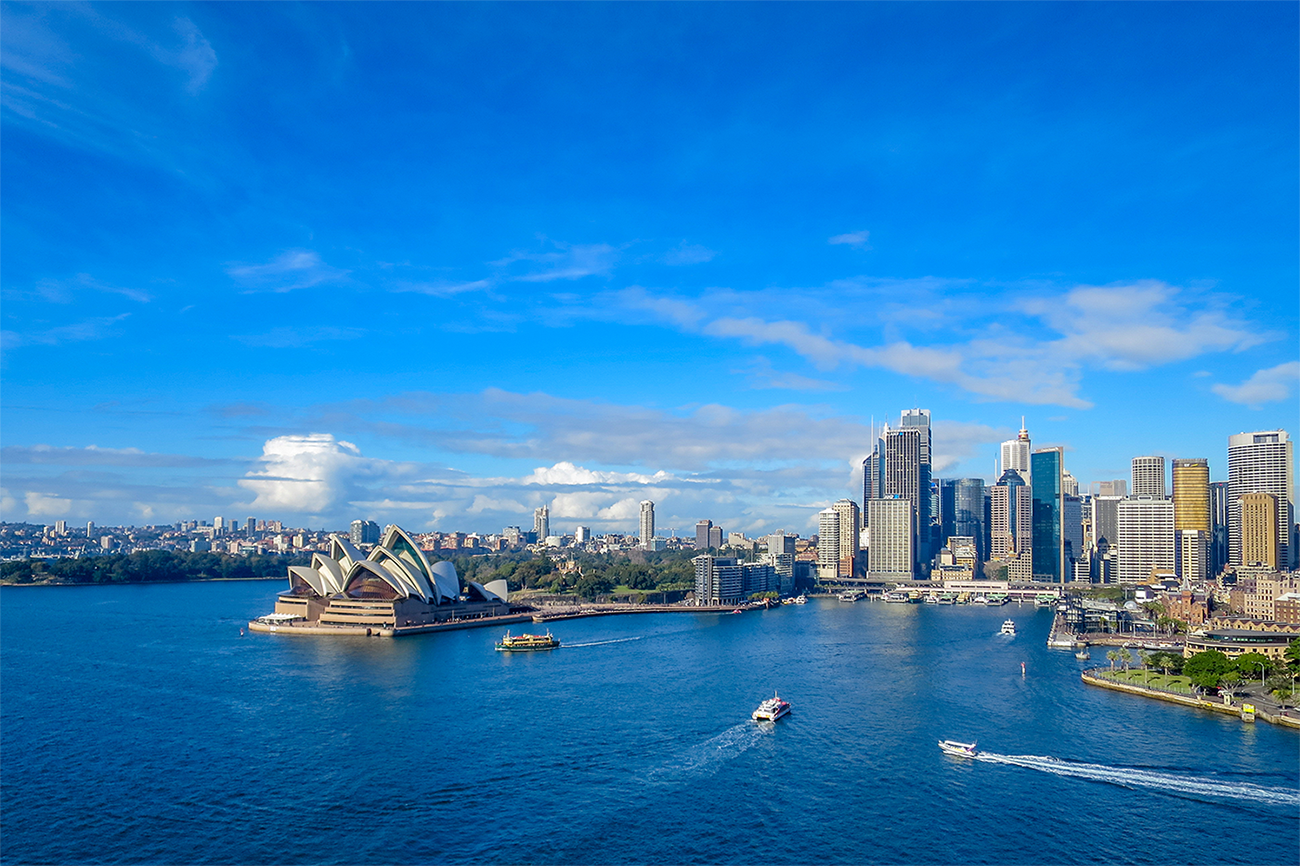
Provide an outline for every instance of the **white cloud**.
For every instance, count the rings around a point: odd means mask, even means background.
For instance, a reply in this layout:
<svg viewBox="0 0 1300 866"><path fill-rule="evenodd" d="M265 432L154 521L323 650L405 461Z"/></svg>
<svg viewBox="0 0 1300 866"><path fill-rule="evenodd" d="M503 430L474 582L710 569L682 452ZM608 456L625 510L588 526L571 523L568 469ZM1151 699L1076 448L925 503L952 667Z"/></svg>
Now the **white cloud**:
<svg viewBox="0 0 1300 866"><path fill-rule="evenodd" d="M652 475L643 474L596 471L577 466L570 462L562 461L550 467L538 467L528 476L522 479L523 484L559 485L626 484L646 484L659 483L671 477L662 470Z"/></svg>
<svg viewBox="0 0 1300 866"><path fill-rule="evenodd" d="M0 347L7 351L27 345L58 345L62 343L103 339L114 335L113 326L127 318L130 314L123 313L115 316L93 318L62 326L36 331L23 332L10 330L0 331Z"/></svg>
<svg viewBox="0 0 1300 866"><path fill-rule="evenodd" d="M259 467L252 469L237 483L257 496L250 508L266 511L318 515L332 512L335 508L355 498L360 498L359 483L387 474L383 462L363 457L358 447L350 442L335 439L331 434L314 433L303 435L284 435L268 440L264 445Z"/></svg>
<svg viewBox="0 0 1300 866"><path fill-rule="evenodd" d="M552 241L554 249L544 252L534 252L514 251L508 256L491 264L499 268L510 270L517 262L529 265L521 272L517 269L507 278L527 282L549 282L557 280L574 280L589 276L609 275L619 260L620 250L608 244L574 244Z"/></svg>
<svg viewBox="0 0 1300 866"><path fill-rule="evenodd" d="M467 282L402 282L395 285L391 290L398 293L416 293L439 297L449 297L470 292L483 291L489 288L493 285L492 281L484 279Z"/></svg>
<svg viewBox="0 0 1300 866"><path fill-rule="evenodd" d="M884 313L879 317L882 286L871 280L853 280L838 294L839 308L829 312L816 297L802 290L788 291L780 306L803 311L806 320L735 316L730 310L765 307L773 291L742 293L719 289L697 298L653 294L638 286L605 297L623 309L649 313L685 332L739 340L750 345L782 345L823 370L868 366L954 386L980 399L1086 408L1093 405L1079 394L1086 369L1136 371L1216 352L1241 350L1275 337L1174 287L1153 281L1107 286L1079 286L1060 293L1025 295L1013 308L1023 321L1000 311L994 316L944 295L945 286L955 291L961 284L925 278L908 290L944 300L924 316ZM848 328L866 321L883 321L889 334L911 327L926 343L898 336L871 345L833 335L825 324L814 331L808 320Z"/></svg>
<svg viewBox="0 0 1300 866"><path fill-rule="evenodd" d="M233 264L227 267L227 273L250 291L269 291L281 293L326 283L338 282L347 277L349 271L336 268L325 263L315 251L300 249L292 249L283 253L271 261L263 264Z"/></svg>
<svg viewBox="0 0 1300 866"><path fill-rule="evenodd" d="M1265 403L1287 400L1300 379L1300 362L1293 361L1257 371L1250 378L1238 385L1214 384L1210 390L1227 400L1257 409Z"/></svg>
<svg viewBox="0 0 1300 866"><path fill-rule="evenodd" d="M663 255L663 263L673 266L680 266L704 263L712 260L717 252L699 244L690 244L684 240Z"/></svg>
<svg viewBox="0 0 1300 866"><path fill-rule="evenodd" d="M828 239L828 243L834 245L847 245L857 249L866 250L872 249L868 242L870 231L864 230L837 235Z"/></svg>
<svg viewBox="0 0 1300 866"><path fill-rule="evenodd" d="M28 516L34 518L61 518L67 515L73 506L71 500L39 492L27 492L24 497Z"/></svg>

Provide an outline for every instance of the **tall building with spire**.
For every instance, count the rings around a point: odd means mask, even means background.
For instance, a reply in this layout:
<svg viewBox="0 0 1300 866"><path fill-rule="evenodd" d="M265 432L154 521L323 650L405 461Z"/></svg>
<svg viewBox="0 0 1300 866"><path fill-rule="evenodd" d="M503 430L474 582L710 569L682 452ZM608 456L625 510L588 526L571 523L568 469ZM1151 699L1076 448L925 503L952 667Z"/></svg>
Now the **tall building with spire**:
<svg viewBox="0 0 1300 866"><path fill-rule="evenodd" d="M1031 483L1031 440L1022 415L1022 425L1016 439L1004 441L1001 445L1001 451L1000 474L1005 473L1007 469L1014 469L1026 484Z"/></svg>
<svg viewBox="0 0 1300 866"><path fill-rule="evenodd" d="M542 505L534 511L534 532L536 535L537 543L544 544L546 539L550 534L549 513L549 509L547 505Z"/></svg>
<svg viewBox="0 0 1300 866"><path fill-rule="evenodd" d="M639 539L642 547L648 549L652 547L652 542L655 532L655 524L654 505L653 501L645 500L640 503Z"/></svg>
<svg viewBox="0 0 1300 866"><path fill-rule="evenodd" d="M1248 432L1228 436L1228 482L1229 554L1232 565L1249 565L1243 558L1242 496L1252 493L1268 493L1275 498L1277 554L1278 568L1295 568L1296 552L1290 544L1295 513L1294 485L1293 444L1286 430Z"/></svg>

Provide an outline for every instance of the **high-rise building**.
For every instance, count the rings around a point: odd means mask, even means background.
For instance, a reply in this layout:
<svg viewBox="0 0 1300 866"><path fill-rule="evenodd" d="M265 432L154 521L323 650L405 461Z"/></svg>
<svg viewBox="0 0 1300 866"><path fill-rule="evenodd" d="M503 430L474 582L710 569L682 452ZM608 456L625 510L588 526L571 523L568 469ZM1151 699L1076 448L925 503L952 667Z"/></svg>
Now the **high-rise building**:
<svg viewBox="0 0 1300 866"><path fill-rule="evenodd" d="M67 520L57 520L54 525L56 535L61 536L67 536Z"/></svg>
<svg viewBox="0 0 1300 866"><path fill-rule="evenodd" d="M213 524L214 536L223 535L225 530L224 518L221 516L216 516L213 520Z"/></svg>
<svg viewBox="0 0 1300 866"><path fill-rule="evenodd" d="M707 550L710 546L710 531L712 527L712 521L708 519L697 521L695 532L695 542L694 547L698 550Z"/></svg>
<svg viewBox="0 0 1300 866"><path fill-rule="evenodd" d="M744 599L743 571L738 560L734 558L718 557L706 554L694 557L693 561L695 572L695 606L735 605Z"/></svg>
<svg viewBox="0 0 1300 866"><path fill-rule="evenodd" d="M1242 555L1241 498L1248 493L1269 493L1275 497L1277 504L1277 535L1279 568L1295 568L1296 552L1291 545L1292 527L1295 513L1293 451L1292 441L1285 430L1241 433L1229 436L1228 450L1229 516L1229 551L1231 563L1235 565L1247 564Z"/></svg>
<svg viewBox="0 0 1300 866"><path fill-rule="evenodd" d="M537 539L537 543L545 543L545 540L550 536L549 513L549 508L546 504L535 509L534 514L534 532Z"/></svg>
<svg viewBox="0 0 1300 866"><path fill-rule="evenodd" d="M1084 557L1085 552L1083 530L1083 504L1081 498L1067 493L1062 496L1063 517L1062 521L1063 539L1065 547L1065 555L1067 567ZM1067 574L1073 571L1069 568Z"/></svg>
<svg viewBox="0 0 1300 866"><path fill-rule="evenodd" d="M796 536L781 531L777 531L767 536L766 544L767 552L774 554L790 554L792 555L796 553Z"/></svg>
<svg viewBox="0 0 1300 866"><path fill-rule="evenodd" d="M251 536L256 532L256 527L257 525L256 518L252 517L248 517L245 526L245 533Z"/></svg>
<svg viewBox="0 0 1300 866"><path fill-rule="evenodd" d="M1009 576L1013 579L1028 579L1032 577L1032 491L1016 469L1009 469L1004 472L996 485L991 489L990 506L990 542L989 561L1007 563Z"/></svg>
<svg viewBox="0 0 1300 866"><path fill-rule="evenodd" d="M1106 550L1118 546L1118 506L1124 496L1092 496L1092 536L1089 546L1103 556Z"/></svg>
<svg viewBox="0 0 1300 866"><path fill-rule="evenodd" d="M914 572L915 553L913 548L914 532L914 507L909 500L897 495L870 501L868 564L870 577L889 579L910 579Z"/></svg>
<svg viewBox="0 0 1300 866"><path fill-rule="evenodd" d="M1184 580L1195 583L1204 581L1208 575L1209 563L1209 534L1200 530L1185 529L1176 531L1177 543L1178 575ZM1175 504L1175 523L1177 520L1177 508Z"/></svg>
<svg viewBox="0 0 1300 866"><path fill-rule="evenodd" d="M885 481L884 474L886 447L883 435L876 437L873 429L872 453L864 459L862 464L863 476L863 495L862 510L864 526L868 518L867 512L868 508L867 504L871 499L882 498L885 494Z"/></svg>
<svg viewBox="0 0 1300 866"><path fill-rule="evenodd" d="M86 534L87 539L92 539L95 534L95 523L92 521L88 521L87 525Z"/></svg>
<svg viewBox="0 0 1300 866"><path fill-rule="evenodd" d="M839 575L840 541L840 517L834 508L826 508L818 513L818 579L824 581L836 579Z"/></svg>
<svg viewBox="0 0 1300 866"><path fill-rule="evenodd" d="M1118 507L1118 582L1128 584L1141 583L1149 579L1153 570L1171 575L1176 574L1174 507L1170 500L1152 495L1141 495L1121 500Z"/></svg>
<svg viewBox="0 0 1300 866"><path fill-rule="evenodd" d="M1128 495L1127 485L1127 481L1119 479L1108 481L1093 482L1095 488L1094 495L1103 496L1112 496L1122 498Z"/></svg>
<svg viewBox="0 0 1300 866"><path fill-rule="evenodd" d="M1062 490L1064 495L1079 497L1079 487L1077 479L1069 471L1065 471L1062 475Z"/></svg>
<svg viewBox="0 0 1300 866"><path fill-rule="evenodd" d="M1211 534L1210 536L1209 575L1217 577L1230 562L1229 553L1229 482L1211 482L1209 491L1210 503Z"/></svg>
<svg viewBox="0 0 1300 866"><path fill-rule="evenodd" d="M708 544L710 548L718 549L723 546L723 528L715 525L710 527L708 535Z"/></svg>
<svg viewBox="0 0 1300 866"><path fill-rule="evenodd" d="M1001 452L1000 471L1003 475L1009 469L1014 469L1027 485L1031 480L1031 440L1022 416L1022 426L1016 439L1006 441L1001 444Z"/></svg>
<svg viewBox="0 0 1300 866"><path fill-rule="evenodd" d="M837 517L838 523L838 577L853 577L859 556L861 525L861 513L857 503L850 499L840 499L831 506Z"/></svg>
<svg viewBox="0 0 1300 866"><path fill-rule="evenodd" d="M1132 491L1132 496L1151 496L1159 498L1165 498L1165 460L1163 456L1141 456L1133 458L1131 467Z"/></svg>
<svg viewBox="0 0 1300 866"><path fill-rule="evenodd" d="M648 548L655 534L655 518L653 501L645 500L640 503L639 539L643 548Z"/></svg>
<svg viewBox="0 0 1300 866"><path fill-rule="evenodd" d="M953 535L974 538L977 559L982 563L989 556L986 545L987 527L985 523L984 505L985 491L983 479L975 478L956 479L953 492Z"/></svg>
<svg viewBox="0 0 1300 866"><path fill-rule="evenodd" d="M574 540L575 544L583 544L592 540L592 532L590 527L580 525L575 528L574 535Z"/></svg>
<svg viewBox="0 0 1300 866"><path fill-rule="evenodd" d="M896 430L885 427L884 493L886 497L900 497L910 502L915 513L912 521L915 537L912 544L913 555L924 558L921 547L928 546L930 517L930 469L929 462L930 446L929 413L924 409L904 413L903 419L907 424Z"/></svg>
<svg viewBox="0 0 1300 866"><path fill-rule="evenodd" d="M1208 460L1202 458L1194 459L1177 458L1172 461L1172 497L1175 509L1175 530L1196 530L1204 532L1208 537L1211 530Z"/></svg>
<svg viewBox="0 0 1300 866"><path fill-rule="evenodd" d="M901 413L900 426L902 430L914 430L918 431L917 454L918 461L917 472L918 488L916 524L917 542L916 557L928 562L934 551L934 538L938 531L934 524L937 496L932 484L932 449L931 414L929 410L914 408Z"/></svg>
<svg viewBox="0 0 1300 866"><path fill-rule="evenodd" d="M1063 472L1063 449L1059 446L1034 450L1031 456L1031 486L1033 498L1032 537L1034 579L1049 582L1062 582L1070 580L1073 574L1067 569L1065 550L1064 509L1061 479Z"/></svg>
<svg viewBox="0 0 1300 866"><path fill-rule="evenodd" d="M1241 565L1260 566L1277 570L1280 562L1277 512L1279 499L1270 493L1255 492L1242 495L1238 502L1241 525Z"/></svg>
<svg viewBox="0 0 1300 866"><path fill-rule="evenodd" d="M378 544L380 535L380 528L374 521L357 519L351 522L350 529L350 540L354 545L367 544Z"/></svg>

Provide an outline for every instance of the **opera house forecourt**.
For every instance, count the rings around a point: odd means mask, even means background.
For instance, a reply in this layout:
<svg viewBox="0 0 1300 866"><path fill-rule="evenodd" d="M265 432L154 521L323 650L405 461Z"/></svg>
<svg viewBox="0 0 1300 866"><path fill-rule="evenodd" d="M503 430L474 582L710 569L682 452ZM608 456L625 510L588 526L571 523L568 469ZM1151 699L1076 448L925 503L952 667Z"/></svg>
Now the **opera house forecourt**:
<svg viewBox="0 0 1300 866"><path fill-rule="evenodd" d="M249 630L275 633L387 636L477 625L531 620L531 611L512 612L504 579L486 585L460 580L453 563L444 561L431 565L405 530L390 524L368 555L341 536L331 534L329 555L314 553L310 566L291 566L288 570L289 589L278 596L274 612L249 622Z"/></svg>

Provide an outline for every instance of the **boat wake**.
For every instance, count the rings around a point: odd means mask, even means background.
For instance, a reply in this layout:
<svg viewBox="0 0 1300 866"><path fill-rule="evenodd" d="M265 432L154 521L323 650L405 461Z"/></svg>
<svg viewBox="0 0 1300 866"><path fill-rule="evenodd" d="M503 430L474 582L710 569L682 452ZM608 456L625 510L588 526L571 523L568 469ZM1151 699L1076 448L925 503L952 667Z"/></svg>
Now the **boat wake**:
<svg viewBox="0 0 1300 866"><path fill-rule="evenodd" d="M1075 762L1044 756L1013 756L982 752L974 758L981 761L1016 766L1063 776L1068 776L1133 788L1143 788L1173 792L1185 795L1239 799L1272 804L1293 806L1300 805L1300 791L1286 788L1260 785L1244 782L1223 781L1204 777L1181 775L1151 770Z"/></svg>
<svg viewBox="0 0 1300 866"><path fill-rule="evenodd" d="M668 764L649 773L649 782L665 784L683 781L688 778L713 775L725 764L747 751L772 732L774 726L770 723L754 724L751 720L734 726L700 744L693 746Z"/></svg>
<svg viewBox="0 0 1300 866"><path fill-rule="evenodd" d="M644 636L635 636L616 639L573 644L566 644L565 647L570 649L575 648L589 647L606 645L641 640Z"/></svg>

